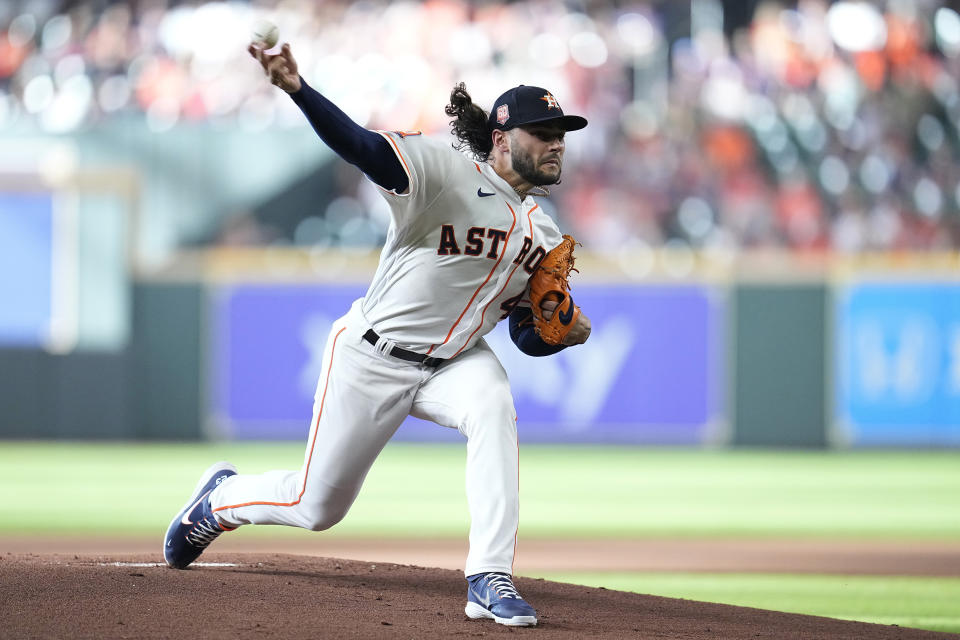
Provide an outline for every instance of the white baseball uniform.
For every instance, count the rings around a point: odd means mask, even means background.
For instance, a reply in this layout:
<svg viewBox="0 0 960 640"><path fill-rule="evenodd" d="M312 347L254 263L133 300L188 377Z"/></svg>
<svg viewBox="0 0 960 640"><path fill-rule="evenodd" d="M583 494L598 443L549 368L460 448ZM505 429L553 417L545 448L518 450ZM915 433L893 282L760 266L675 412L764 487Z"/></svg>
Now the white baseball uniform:
<svg viewBox="0 0 960 640"><path fill-rule="evenodd" d="M522 200L489 165L475 163L446 143L414 134L380 132L392 145L408 176L409 186L404 194L383 191L393 213L378 269L365 296L334 324L325 349L304 463L300 471L274 471L259 475L239 475L226 479L209 497L215 515L227 528L247 524L282 524L317 530L329 529L346 515L376 457L408 414L459 430L467 439L466 489L471 519L470 546L465 575L491 571L512 573L519 511L516 415L505 370L483 338L526 294L528 279L548 251L562 242L558 228L530 196ZM388 354L395 346L445 360L438 367L408 362ZM375 346L362 338L371 327L381 337Z"/></svg>

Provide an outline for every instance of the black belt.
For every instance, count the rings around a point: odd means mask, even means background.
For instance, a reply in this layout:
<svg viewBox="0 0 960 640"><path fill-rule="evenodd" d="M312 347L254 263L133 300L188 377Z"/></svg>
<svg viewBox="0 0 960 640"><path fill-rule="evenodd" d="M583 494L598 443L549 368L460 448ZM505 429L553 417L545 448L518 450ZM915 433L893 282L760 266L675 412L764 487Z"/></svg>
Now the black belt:
<svg viewBox="0 0 960 640"><path fill-rule="evenodd" d="M429 367L435 367L446 361L443 359L429 356L411 351L395 346L389 351L389 355L402 360L412 362L419 363ZM375 346L376 346L381 337L371 328L362 336L366 341Z"/></svg>

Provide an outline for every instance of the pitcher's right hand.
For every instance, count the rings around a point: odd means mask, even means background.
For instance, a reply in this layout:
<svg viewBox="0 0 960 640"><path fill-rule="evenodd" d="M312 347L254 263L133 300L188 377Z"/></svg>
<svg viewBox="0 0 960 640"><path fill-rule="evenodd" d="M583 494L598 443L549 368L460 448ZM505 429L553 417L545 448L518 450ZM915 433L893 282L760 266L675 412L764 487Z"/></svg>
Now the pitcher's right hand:
<svg viewBox="0 0 960 640"><path fill-rule="evenodd" d="M265 73L269 78L271 83L289 93L294 93L300 90L301 84L297 63L293 57L289 43L283 43L280 53L270 54L255 44L250 44L247 49L251 56L259 61Z"/></svg>

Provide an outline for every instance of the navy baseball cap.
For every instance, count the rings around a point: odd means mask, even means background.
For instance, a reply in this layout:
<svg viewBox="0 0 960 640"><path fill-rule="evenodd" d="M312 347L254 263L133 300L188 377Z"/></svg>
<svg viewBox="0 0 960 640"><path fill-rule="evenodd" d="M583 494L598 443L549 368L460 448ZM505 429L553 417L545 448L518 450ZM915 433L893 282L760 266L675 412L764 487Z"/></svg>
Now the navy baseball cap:
<svg viewBox="0 0 960 640"><path fill-rule="evenodd" d="M503 93L495 102L488 119L490 130L498 129L506 131L519 126L550 121L557 124L565 131L579 130L587 126L587 120L579 116L564 114L558 102L550 92L540 87L520 85Z"/></svg>

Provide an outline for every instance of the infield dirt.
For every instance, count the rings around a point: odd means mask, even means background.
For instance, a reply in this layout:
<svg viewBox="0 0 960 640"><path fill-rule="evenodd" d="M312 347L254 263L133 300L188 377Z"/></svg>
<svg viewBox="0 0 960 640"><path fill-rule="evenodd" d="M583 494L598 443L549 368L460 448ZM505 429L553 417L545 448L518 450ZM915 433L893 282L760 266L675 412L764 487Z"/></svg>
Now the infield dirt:
<svg viewBox="0 0 960 640"><path fill-rule="evenodd" d="M524 633L536 638L777 639L853 639L900 640L954 638L958 635L650 596L523 578L517 580L518 589L538 610L540 623L536 628L513 629L464 616L466 584L460 571L407 565L276 554L207 553L200 565L181 572L161 566L156 555L138 554L119 556L8 553L0 557L0 637L5 638L381 638L437 638L499 636Z"/></svg>

